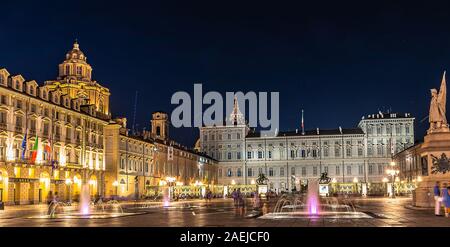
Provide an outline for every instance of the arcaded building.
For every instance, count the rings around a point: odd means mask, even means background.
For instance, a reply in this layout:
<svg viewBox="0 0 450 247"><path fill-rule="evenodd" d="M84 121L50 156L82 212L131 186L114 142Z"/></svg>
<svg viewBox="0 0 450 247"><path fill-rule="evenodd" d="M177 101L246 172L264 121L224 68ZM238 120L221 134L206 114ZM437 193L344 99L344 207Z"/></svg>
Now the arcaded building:
<svg viewBox="0 0 450 247"><path fill-rule="evenodd" d="M88 183L91 195L104 194L104 188L103 184L105 167L104 156L103 129L109 123L108 100L109 92L96 82L91 80L91 68L76 42L71 50L67 53L65 59L59 66L59 75L56 81L47 81L44 86L39 86L37 82L33 80L28 81L22 75L12 75L5 69L0 69L0 200L9 204L24 204L44 202L49 192L57 192L60 198L67 199L76 199L80 192L82 183Z"/></svg>
<svg viewBox="0 0 450 247"><path fill-rule="evenodd" d="M88 184L91 196L143 197L153 190L154 194L169 182L179 186L202 183L207 184L217 184L217 167L216 160L178 144L169 138L169 123L167 114L163 112L153 112L150 131L137 134L128 132L125 118L111 119L111 111L109 105L110 90L92 79L92 68L76 41L72 49L68 51L63 61L58 67L58 77L54 80L47 80L42 87L34 80L28 81L20 75L11 75L5 68L0 68L0 201L10 204L33 204L45 202L49 192L57 192L61 200L77 200L83 184Z"/></svg>

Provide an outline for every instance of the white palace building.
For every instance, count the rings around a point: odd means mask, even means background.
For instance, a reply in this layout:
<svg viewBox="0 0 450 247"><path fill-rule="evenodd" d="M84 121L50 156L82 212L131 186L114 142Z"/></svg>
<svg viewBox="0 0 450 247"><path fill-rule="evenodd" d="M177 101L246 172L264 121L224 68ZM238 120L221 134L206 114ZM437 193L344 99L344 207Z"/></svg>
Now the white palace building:
<svg viewBox="0 0 450 247"><path fill-rule="evenodd" d="M230 116L230 120L234 124L219 126L208 126L200 128L200 138L196 146L203 152L219 161L218 179L220 184L227 185L243 185L254 184L260 173L264 173L268 180L269 189L279 192L288 190L297 189L310 178L318 178L325 171L335 184L362 183L382 186L382 181L386 176L385 169L389 164L394 154L414 144L414 118L408 113L381 113L368 115L363 117L356 128L350 128L302 130L279 132L273 137L262 136L248 127L235 99L234 109Z"/></svg>

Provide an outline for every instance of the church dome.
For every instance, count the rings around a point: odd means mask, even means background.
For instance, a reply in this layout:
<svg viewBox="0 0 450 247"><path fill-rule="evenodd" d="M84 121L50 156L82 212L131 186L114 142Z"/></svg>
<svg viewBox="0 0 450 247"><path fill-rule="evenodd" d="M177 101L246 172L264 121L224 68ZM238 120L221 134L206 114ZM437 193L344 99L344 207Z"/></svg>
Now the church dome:
<svg viewBox="0 0 450 247"><path fill-rule="evenodd" d="M79 45L77 41L75 41L71 50L67 52L66 56L66 60L77 60L77 62L87 63L87 59L83 52L80 50Z"/></svg>

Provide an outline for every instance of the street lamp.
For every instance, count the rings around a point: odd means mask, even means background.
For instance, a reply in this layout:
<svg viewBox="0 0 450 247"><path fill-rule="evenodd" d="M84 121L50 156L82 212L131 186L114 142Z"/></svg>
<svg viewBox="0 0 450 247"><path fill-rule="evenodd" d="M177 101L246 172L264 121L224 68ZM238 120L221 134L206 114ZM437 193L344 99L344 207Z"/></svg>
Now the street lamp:
<svg viewBox="0 0 450 247"><path fill-rule="evenodd" d="M395 177L399 174L399 170L397 169L396 168L396 163L393 161L391 161L390 164L390 169L388 169L387 168L386 173L391 176L392 186L391 198L395 198L395 184L397 177Z"/></svg>
<svg viewBox="0 0 450 247"><path fill-rule="evenodd" d="M69 202L70 204L71 202L71 190L72 180L69 178L68 177L65 181L66 185L68 186Z"/></svg>

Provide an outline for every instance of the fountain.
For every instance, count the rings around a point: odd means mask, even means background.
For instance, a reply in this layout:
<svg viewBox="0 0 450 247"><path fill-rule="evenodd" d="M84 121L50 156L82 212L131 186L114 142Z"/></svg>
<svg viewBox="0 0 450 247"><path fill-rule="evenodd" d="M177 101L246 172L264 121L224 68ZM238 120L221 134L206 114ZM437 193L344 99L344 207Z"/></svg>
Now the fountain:
<svg viewBox="0 0 450 247"><path fill-rule="evenodd" d="M88 184L83 184L81 189L80 200L78 205L73 207L71 203L57 202L52 202L44 215L35 216L29 218L41 218L64 219L97 219L114 218L118 217L142 214L147 212L124 212L123 208L119 202L115 200L111 200L106 202L100 199L96 202L91 201L90 193L90 189Z"/></svg>
<svg viewBox="0 0 450 247"><path fill-rule="evenodd" d="M357 212L352 201L347 199L341 199L337 197L319 197L319 179L310 179L308 182L308 189L306 195L302 194L286 194L282 195L275 205L272 212L259 217L261 219L281 219L304 218L328 218L332 219L341 218L349 218L353 219L360 218L372 218L372 217L362 212Z"/></svg>
<svg viewBox="0 0 450 247"><path fill-rule="evenodd" d="M80 205L79 211L80 209L80 214L85 215L89 215L90 213L91 200L90 197L89 185L85 183L82 186L80 197Z"/></svg>

